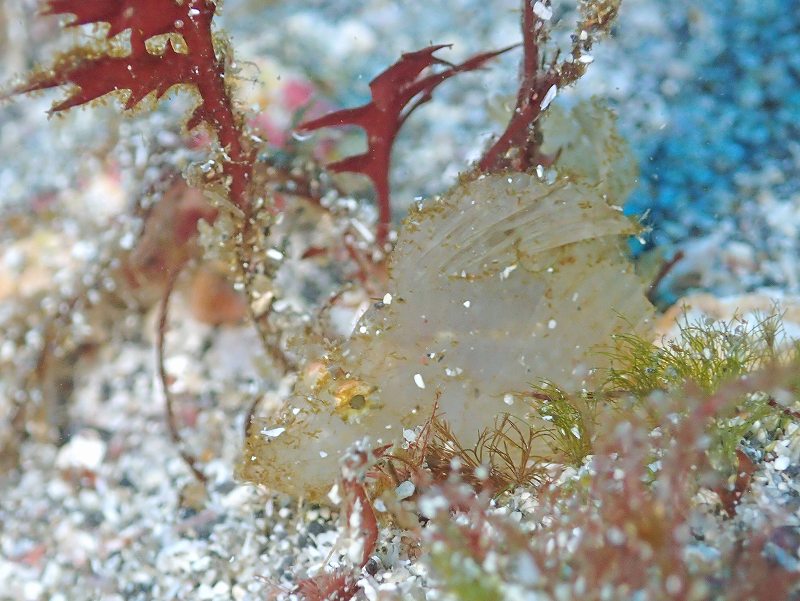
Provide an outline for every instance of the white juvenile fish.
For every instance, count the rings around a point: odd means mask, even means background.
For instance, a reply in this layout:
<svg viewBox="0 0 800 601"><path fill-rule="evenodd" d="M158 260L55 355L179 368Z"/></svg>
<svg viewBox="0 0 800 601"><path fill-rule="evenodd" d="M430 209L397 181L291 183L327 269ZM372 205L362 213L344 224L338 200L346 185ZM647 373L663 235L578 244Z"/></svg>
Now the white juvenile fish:
<svg viewBox="0 0 800 601"><path fill-rule="evenodd" d="M265 419L259 435L251 436L242 475L276 490L313 499L323 497L337 478L339 456L355 441L368 435L375 446L399 439L403 430L425 422L435 400L461 444L472 445L480 430L491 426L500 411L523 416L532 408L519 400L508 406L509 394L524 392L545 377L567 390L580 389L589 368L603 364L603 357L591 351L611 343L613 333L639 331L650 321L652 308L645 297L645 290L624 252L625 239L641 228L606 201L606 187L577 183L564 177L549 186L534 175L516 173L484 176L460 183L443 197L408 215L391 257L386 302L374 305L362 316L352 336L307 370L278 414Z"/></svg>

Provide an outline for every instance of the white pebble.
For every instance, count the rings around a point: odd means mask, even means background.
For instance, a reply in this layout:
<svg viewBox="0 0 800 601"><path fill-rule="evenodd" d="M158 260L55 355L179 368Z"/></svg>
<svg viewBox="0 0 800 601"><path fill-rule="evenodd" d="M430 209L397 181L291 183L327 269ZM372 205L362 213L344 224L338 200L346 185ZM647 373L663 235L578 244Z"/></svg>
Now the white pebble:
<svg viewBox="0 0 800 601"><path fill-rule="evenodd" d="M773 465L775 470L780 471L784 471L789 467L790 463L790 458L785 455L781 455L774 460Z"/></svg>
<svg viewBox="0 0 800 601"><path fill-rule="evenodd" d="M339 490L338 484L334 484L328 493L327 496L333 505L338 505L342 500L340 495Z"/></svg>
<svg viewBox="0 0 800 601"><path fill-rule="evenodd" d="M106 443L100 439L98 435L92 431L89 431L76 434L67 444L63 446L59 452L56 461L57 468L64 470L69 469L85 469L91 471L97 470L101 464L104 458L106 450Z"/></svg>
<svg viewBox="0 0 800 601"><path fill-rule="evenodd" d="M276 261L281 261L284 257L283 253L278 250L273 248L269 248L266 252L266 255L270 258Z"/></svg>
<svg viewBox="0 0 800 601"><path fill-rule="evenodd" d="M553 13L552 9L547 6L542 2L537 0L533 6L533 11L536 16L545 21L550 20L552 17Z"/></svg>
<svg viewBox="0 0 800 601"><path fill-rule="evenodd" d="M39 598L42 596L44 588L40 583L31 581L29 581L24 584L23 589L23 595L24 599L29 600L27 599L34 600Z"/></svg>
<svg viewBox="0 0 800 601"><path fill-rule="evenodd" d="M281 435L285 431L285 427L278 427L270 429L262 429L262 435L268 438L275 438Z"/></svg>
<svg viewBox="0 0 800 601"><path fill-rule="evenodd" d="M408 498L414 494L415 490L415 485L410 481L406 480L399 485L396 489L396 494L399 499L404 499Z"/></svg>

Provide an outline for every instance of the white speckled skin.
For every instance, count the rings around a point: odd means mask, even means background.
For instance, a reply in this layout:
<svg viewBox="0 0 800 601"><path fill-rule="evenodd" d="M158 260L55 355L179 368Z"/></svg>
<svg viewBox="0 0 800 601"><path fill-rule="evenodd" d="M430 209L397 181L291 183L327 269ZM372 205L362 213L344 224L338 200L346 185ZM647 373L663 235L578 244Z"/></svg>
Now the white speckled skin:
<svg viewBox="0 0 800 601"><path fill-rule="evenodd" d="M445 196L407 217L391 259L388 291L393 297L390 305L376 304L364 314L354 335L300 379L279 415L264 420L266 430L285 426L285 432L250 447L252 459L244 475L280 491L315 498L322 496L336 480L338 456L354 441L368 435L375 445L393 440L407 427L424 423L438 397L440 409L463 445L472 445L481 429L491 426L497 413L505 411L524 416L529 407L519 399L509 407L503 400L505 394L524 392L544 377L567 389L579 389L588 369L604 362L592 349L610 344L612 333L643 329L652 315L643 287L622 250L625 237L637 232L637 226L603 199L602 189L562 180L551 186L526 173L484 176L458 185Z"/></svg>

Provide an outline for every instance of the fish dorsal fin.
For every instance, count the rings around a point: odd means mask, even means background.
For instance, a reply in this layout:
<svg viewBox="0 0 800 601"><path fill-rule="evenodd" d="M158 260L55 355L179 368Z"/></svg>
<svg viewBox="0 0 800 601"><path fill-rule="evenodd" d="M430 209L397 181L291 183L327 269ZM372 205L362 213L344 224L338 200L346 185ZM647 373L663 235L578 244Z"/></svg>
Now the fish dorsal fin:
<svg viewBox="0 0 800 601"><path fill-rule="evenodd" d="M595 188L565 180L550 185L528 174L487 176L462 184L449 195L414 213L409 217L394 254L392 265L395 274L409 273L414 280L421 276L420 269L429 274L459 277L480 277L500 272L518 261L521 256L533 257L550 250L585 240L636 234L638 227L618 210L609 205Z"/></svg>

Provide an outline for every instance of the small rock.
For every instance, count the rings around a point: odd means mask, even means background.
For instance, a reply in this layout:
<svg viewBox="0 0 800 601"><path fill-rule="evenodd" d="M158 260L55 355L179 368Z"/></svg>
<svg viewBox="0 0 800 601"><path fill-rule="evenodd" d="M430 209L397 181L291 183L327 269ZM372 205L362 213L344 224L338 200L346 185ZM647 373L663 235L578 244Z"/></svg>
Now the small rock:
<svg viewBox="0 0 800 601"><path fill-rule="evenodd" d="M191 509L198 512L205 508L208 498L207 489L205 483L193 479L191 482L183 487L180 494L180 504L182 508Z"/></svg>
<svg viewBox="0 0 800 601"><path fill-rule="evenodd" d="M78 433L59 451L56 461L56 466L62 470L83 470L94 472L99 468L105 456L106 450L106 444L94 430L86 430Z"/></svg>

